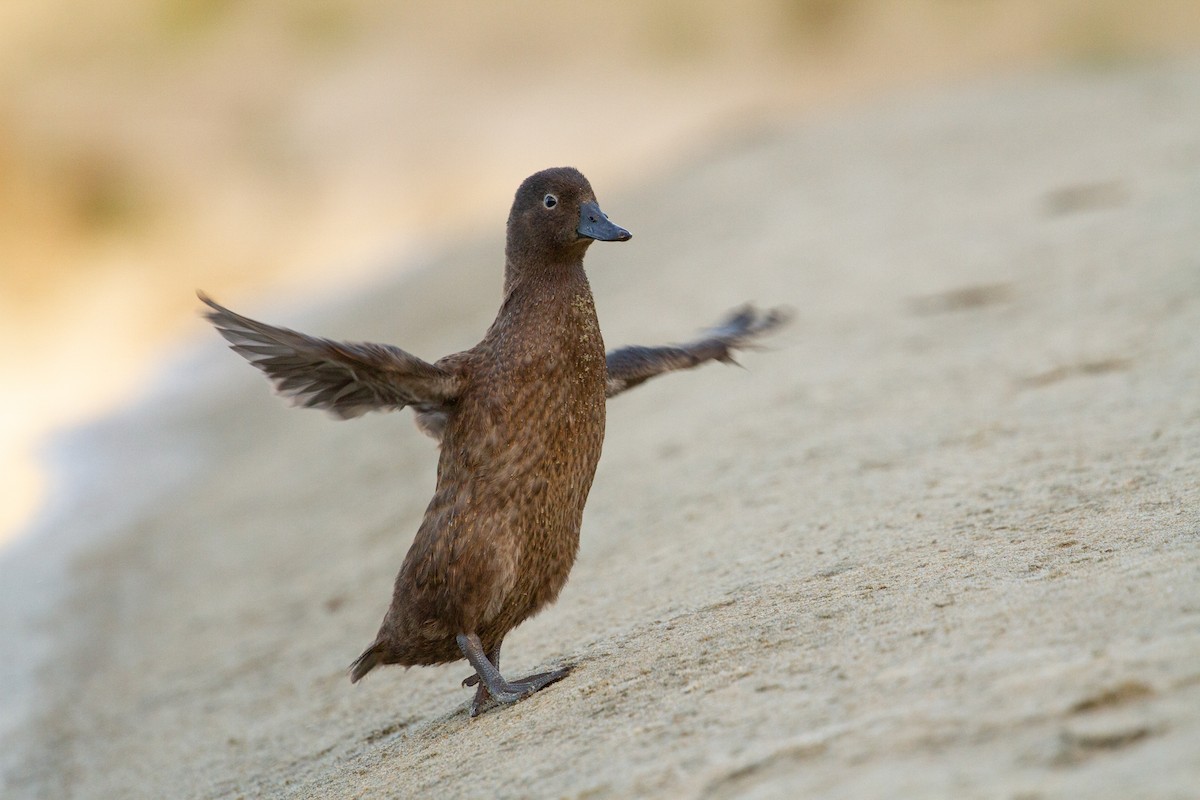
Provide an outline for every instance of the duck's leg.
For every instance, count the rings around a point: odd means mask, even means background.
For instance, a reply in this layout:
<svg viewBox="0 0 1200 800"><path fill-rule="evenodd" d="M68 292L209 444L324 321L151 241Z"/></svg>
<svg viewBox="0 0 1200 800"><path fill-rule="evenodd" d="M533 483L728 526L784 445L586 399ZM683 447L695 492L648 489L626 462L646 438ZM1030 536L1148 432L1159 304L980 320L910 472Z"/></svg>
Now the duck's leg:
<svg viewBox="0 0 1200 800"><path fill-rule="evenodd" d="M458 634L456 640L464 655L477 673L464 680L463 686L478 685L476 695L471 706L470 715L474 717L486 710L493 704L506 704L515 702L565 677L569 672L568 667L533 675L511 682L505 680L498 669L500 645L496 645L490 654L485 654L480 640L476 634Z"/></svg>
<svg viewBox="0 0 1200 800"><path fill-rule="evenodd" d="M462 681L463 687L477 686L477 690L470 709L470 716L474 717L487 710L496 703L491 701L491 697L485 684L481 682L478 673L473 673ZM496 644L486 655L487 660L499 671L501 642Z"/></svg>

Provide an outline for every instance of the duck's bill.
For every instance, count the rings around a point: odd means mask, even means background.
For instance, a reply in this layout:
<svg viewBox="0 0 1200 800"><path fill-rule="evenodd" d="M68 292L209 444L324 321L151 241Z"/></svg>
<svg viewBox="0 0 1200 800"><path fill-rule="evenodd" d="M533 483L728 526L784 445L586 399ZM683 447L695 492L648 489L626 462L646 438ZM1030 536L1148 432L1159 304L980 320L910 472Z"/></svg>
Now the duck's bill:
<svg viewBox="0 0 1200 800"><path fill-rule="evenodd" d="M576 231L582 236L601 241L627 241L632 237L630 232L612 223L600 209L597 203L589 202L582 205L580 211L580 223Z"/></svg>

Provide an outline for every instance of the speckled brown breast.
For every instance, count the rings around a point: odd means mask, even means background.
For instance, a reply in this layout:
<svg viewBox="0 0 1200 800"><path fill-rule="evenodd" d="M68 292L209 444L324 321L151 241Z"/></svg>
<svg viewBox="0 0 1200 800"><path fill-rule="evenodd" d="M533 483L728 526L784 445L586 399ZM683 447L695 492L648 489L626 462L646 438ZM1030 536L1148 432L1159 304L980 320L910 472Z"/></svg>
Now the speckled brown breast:
<svg viewBox="0 0 1200 800"><path fill-rule="evenodd" d="M476 631L488 649L514 627L555 599L564 585L577 552L583 510L601 452L605 422L605 352L589 288L580 271L576 280L511 295L507 307L483 341L467 354L471 383L446 427L438 470L438 486L398 578L392 612L407 618L391 620L407 641L405 663L436 663L461 657L453 638L459 632Z"/></svg>

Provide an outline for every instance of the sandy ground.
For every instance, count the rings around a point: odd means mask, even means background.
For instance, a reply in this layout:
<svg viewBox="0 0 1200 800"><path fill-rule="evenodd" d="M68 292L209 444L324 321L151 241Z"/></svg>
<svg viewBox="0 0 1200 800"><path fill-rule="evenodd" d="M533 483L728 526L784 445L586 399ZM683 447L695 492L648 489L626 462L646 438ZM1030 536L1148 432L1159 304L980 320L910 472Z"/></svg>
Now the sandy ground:
<svg viewBox="0 0 1200 800"><path fill-rule="evenodd" d="M31 722L16 741L5 797L671 797L1196 797L1200 768L1200 63L1036 77L899 97L826 121L750 132L650 185L616 195L592 174L607 212L636 235L629 245L595 246L587 262L609 345L681 339L743 299L794 305L799 319L767 352L747 354L744 370L716 367L655 382L611 403L607 445L585 521L582 554L560 602L505 640L506 671L574 662L570 678L515 707L467 720L466 666L383 671L352 687L343 670L373 635L432 486L435 450L403 414L337 424L318 414L285 410L255 374L211 339L188 384L126 427L115 443L144 464L115 474L106 502L164 478L173 448L188 449L195 472L79 554L61 579L72 591L37 627L49 635ZM430 259L408 278L320 312L242 307L246 313L340 337L393 341L429 358L474 343L498 305L503 207L492 235ZM100 504L56 529L60 537L115 523Z"/></svg>

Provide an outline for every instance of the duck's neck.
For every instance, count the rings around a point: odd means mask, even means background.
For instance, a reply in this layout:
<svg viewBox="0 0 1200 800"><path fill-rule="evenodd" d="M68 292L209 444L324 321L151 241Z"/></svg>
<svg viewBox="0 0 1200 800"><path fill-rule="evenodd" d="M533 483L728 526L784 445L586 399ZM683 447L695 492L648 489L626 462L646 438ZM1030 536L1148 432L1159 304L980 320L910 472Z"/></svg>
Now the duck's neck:
<svg viewBox="0 0 1200 800"><path fill-rule="evenodd" d="M509 260L506 265L504 290L505 306L511 301L536 301L540 298L547 300L569 296L581 289L590 294L590 288L583 267L583 253L566 260L554 262L540 261L533 263Z"/></svg>
<svg viewBox="0 0 1200 800"><path fill-rule="evenodd" d="M587 331L594 340L593 347L603 349L591 289L582 265L582 257L571 262L550 267L540 263L537 269L520 269L511 264L506 272L504 301L489 335L506 339L520 331L536 331L536 337L549 347L564 335L573 341L579 340L578 331Z"/></svg>

